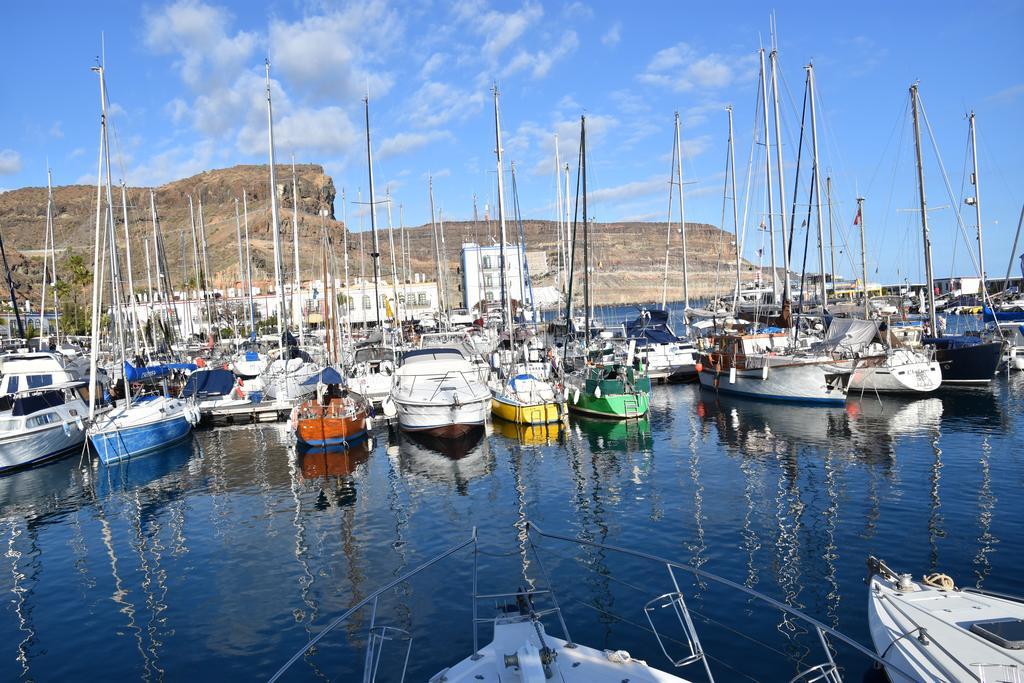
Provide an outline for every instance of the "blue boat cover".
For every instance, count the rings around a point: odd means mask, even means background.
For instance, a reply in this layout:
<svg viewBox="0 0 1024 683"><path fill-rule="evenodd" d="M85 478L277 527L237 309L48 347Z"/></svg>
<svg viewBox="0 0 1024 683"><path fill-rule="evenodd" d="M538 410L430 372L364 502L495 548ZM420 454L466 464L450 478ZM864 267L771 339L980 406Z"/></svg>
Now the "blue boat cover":
<svg viewBox="0 0 1024 683"><path fill-rule="evenodd" d="M182 370L193 371L197 369L196 364L186 363L171 363L137 367L126 361L124 365L125 375L128 381L133 382L164 377L174 370Z"/></svg>
<svg viewBox="0 0 1024 683"><path fill-rule="evenodd" d="M195 372L190 375L181 393L181 398L223 396L229 394L234 387L235 377L231 371L223 369L203 369Z"/></svg>
<svg viewBox="0 0 1024 683"><path fill-rule="evenodd" d="M983 309L983 322L991 322L996 320L1005 321L1016 321L1020 320L1024 321L1024 311L1000 311L994 312L990 307L986 306Z"/></svg>
<svg viewBox="0 0 1024 683"><path fill-rule="evenodd" d="M310 377L303 381L302 385L306 386L320 383L325 384L343 384L344 381L340 373L332 367L326 367L317 374Z"/></svg>
<svg viewBox="0 0 1024 683"><path fill-rule="evenodd" d="M636 340L638 345L655 344L666 344L678 342L678 338L668 326L669 313L665 311L656 309L643 311L639 317L626 324L627 337Z"/></svg>
<svg viewBox="0 0 1024 683"><path fill-rule="evenodd" d="M259 361L259 353L254 351L246 351L245 356L245 361Z"/></svg>

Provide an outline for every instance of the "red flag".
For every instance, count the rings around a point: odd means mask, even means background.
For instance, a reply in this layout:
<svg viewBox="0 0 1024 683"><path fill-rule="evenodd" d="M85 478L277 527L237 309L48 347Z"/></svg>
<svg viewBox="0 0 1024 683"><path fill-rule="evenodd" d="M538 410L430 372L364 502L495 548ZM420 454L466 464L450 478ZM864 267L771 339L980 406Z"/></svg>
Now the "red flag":
<svg viewBox="0 0 1024 683"><path fill-rule="evenodd" d="M858 212L853 223L855 225L859 225L859 224L861 220L861 211L862 210L858 209Z"/></svg>

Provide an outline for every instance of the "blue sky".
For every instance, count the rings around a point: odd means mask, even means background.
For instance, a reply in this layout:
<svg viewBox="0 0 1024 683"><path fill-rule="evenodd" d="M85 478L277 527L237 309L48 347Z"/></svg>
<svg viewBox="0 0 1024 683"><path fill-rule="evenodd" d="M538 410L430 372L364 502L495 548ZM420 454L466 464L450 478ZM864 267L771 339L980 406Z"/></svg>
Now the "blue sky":
<svg viewBox="0 0 1024 683"><path fill-rule="evenodd" d="M448 218L470 218L474 192L481 206L495 202L491 82L500 84L506 161L515 161L522 209L526 217L554 218L553 134L558 133L563 159L575 163L579 115L587 113L592 215L598 220L664 220L667 211L673 111L683 115L687 220L721 224L727 104L734 105L740 190L745 184L757 98L757 47L768 40L770 6L760 3L456 2L233 2L181 0L171 3L16 3L4 9L6 53L19 56L3 71L0 189L44 184L47 158L57 184L93 181L98 134L98 85L91 71L105 31L108 78L117 148L116 173L134 185L158 184L205 169L266 161L263 59L272 63L278 160L320 163L352 200L367 185L361 99L370 88L377 193L389 186L410 225L428 221L427 175L433 173L437 204ZM1024 194L1024 148L1019 131L1024 112L1024 60L1019 49L1024 4L1012 1L971 3L783 3L777 9L784 102L784 148L790 192L805 64L813 60L819 87L821 168L832 175L836 229L852 246L837 257L839 271L852 276L860 254L852 224L857 194L865 196L871 280L919 279L921 259L916 202L906 88L917 79L958 206L962 204L968 109L977 111L987 272L1002 277ZM932 221L936 275L973 270L937 165L929 150L928 195ZM751 180L745 256L756 261L764 207L763 172ZM973 212L963 214L973 233ZM350 224L360 224L349 206Z"/></svg>

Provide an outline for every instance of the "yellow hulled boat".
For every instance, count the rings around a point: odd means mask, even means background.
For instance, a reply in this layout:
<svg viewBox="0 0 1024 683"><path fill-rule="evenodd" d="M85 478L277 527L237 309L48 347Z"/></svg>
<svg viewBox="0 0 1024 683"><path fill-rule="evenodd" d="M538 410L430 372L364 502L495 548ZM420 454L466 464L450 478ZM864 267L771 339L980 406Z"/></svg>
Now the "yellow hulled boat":
<svg viewBox="0 0 1024 683"><path fill-rule="evenodd" d="M561 421L565 414L564 399L558 396L550 384L528 374L519 374L508 380L492 397L492 411L495 416L512 423L531 425L555 423Z"/></svg>

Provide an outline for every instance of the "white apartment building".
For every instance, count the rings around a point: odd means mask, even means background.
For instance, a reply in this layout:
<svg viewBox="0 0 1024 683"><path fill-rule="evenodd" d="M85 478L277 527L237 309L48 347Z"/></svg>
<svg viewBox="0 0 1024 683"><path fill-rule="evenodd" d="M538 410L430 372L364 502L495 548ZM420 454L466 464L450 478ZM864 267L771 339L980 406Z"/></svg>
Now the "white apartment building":
<svg viewBox="0 0 1024 683"><path fill-rule="evenodd" d="M464 304L469 309L475 308L481 300L496 302L500 302L502 296L501 249L498 244L485 246L472 243L463 243L461 254L462 288ZM529 270L523 248L517 245L505 245L505 268L504 279L510 298L529 306L529 289L524 290L525 277L523 272Z"/></svg>

